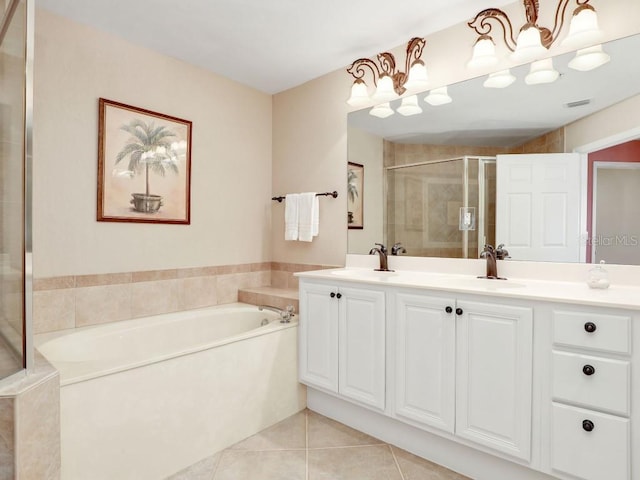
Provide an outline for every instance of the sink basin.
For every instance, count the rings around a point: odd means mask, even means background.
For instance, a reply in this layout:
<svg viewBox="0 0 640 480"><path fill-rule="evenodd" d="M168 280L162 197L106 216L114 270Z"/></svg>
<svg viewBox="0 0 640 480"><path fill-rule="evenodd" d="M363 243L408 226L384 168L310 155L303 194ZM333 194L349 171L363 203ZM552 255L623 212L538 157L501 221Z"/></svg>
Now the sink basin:
<svg viewBox="0 0 640 480"><path fill-rule="evenodd" d="M386 279L394 277L398 275L398 273L389 271L379 271L364 269L347 269L343 270L335 270L331 272L334 275L342 277L347 277L357 279Z"/></svg>

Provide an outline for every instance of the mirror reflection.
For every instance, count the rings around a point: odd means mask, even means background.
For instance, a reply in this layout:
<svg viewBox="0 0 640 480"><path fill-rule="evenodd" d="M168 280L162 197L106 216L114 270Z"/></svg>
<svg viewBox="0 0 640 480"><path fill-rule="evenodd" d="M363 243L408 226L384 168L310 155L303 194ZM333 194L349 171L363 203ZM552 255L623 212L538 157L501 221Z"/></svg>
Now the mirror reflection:
<svg viewBox="0 0 640 480"><path fill-rule="evenodd" d="M506 88L485 88L486 76L448 86L451 103L433 107L424 101L425 93L417 95L422 114L408 116L396 115L383 119L372 116L367 109L350 113L348 120L349 162L363 165L365 183L362 194L362 229L349 229L348 253L367 254L374 243L382 240L387 246L401 242L410 256L434 256L456 258L476 258L485 244L505 243L513 259L523 260L576 262L605 260L609 263L640 264L639 237L632 228L636 218L633 181L630 164L640 161L640 141L626 138L622 144L585 155L571 153L574 146L565 146L567 129L574 133L583 124L574 122L580 119L600 120L599 112L615 104L632 101L640 92L640 65L633 56L640 46L640 34L602 45L612 60L592 71L576 71L567 65L576 58L573 52L553 58L554 67L561 73L559 79L550 84L528 85L523 81L529 72L528 64L510 70L517 80ZM628 177L620 173L622 162L631 173ZM620 225L610 225L610 217L620 218ZM583 145L602 139L596 135ZM628 180L624 183L617 182L621 176Z"/></svg>

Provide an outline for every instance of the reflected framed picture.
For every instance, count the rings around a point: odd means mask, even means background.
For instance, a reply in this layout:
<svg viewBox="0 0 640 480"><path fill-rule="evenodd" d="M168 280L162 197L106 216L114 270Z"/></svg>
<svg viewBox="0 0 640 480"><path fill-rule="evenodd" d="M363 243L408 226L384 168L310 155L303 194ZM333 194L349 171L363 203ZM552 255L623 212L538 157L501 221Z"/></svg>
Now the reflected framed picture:
<svg viewBox="0 0 640 480"><path fill-rule="evenodd" d="M100 98L99 107L98 184L97 221L175 224L190 224L190 202L191 138L192 122L164 114Z"/></svg>
<svg viewBox="0 0 640 480"><path fill-rule="evenodd" d="M348 220L348 229L363 229L363 219L364 169L363 165L351 162L348 162L347 192Z"/></svg>

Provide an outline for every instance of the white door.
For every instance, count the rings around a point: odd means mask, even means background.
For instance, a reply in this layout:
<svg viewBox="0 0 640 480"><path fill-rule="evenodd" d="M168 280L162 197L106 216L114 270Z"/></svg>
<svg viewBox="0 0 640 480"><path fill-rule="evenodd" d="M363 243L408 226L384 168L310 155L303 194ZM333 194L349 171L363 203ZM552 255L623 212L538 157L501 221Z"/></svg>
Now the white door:
<svg viewBox="0 0 640 480"><path fill-rule="evenodd" d="M301 281L299 305L300 313L299 336L299 371L300 381L305 384L318 387L338 393L338 313L339 301L336 297L337 289L331 285L312 283Z"/></svg>
<svg viewBox="0 0 640 480"><path fill-rule="evenodd" d="M456 364L456 435L484 445L529 462L531 453L532 389L532 308L527 308L458 300Z"/></svg>
<svg viewBox="0 0 640 480"><path fill-rule="evenodd" d="M455 299L446 297L431 297L424 295L398 294L396 298L395 326L396 334L395 356L396 360L395 397L395 414L406 419L453 433L455 423Z"/></svg>
<svg viewBox="0 0 640 480"><path fill-rule="evenodd" d="M580 262L580 158L579 154L527 154L523 155L497 155L496 217L496 243L504 243L513 260L524 260L570 262Z"/></svg>
<svg viewBox="0 0 640 480"><path fill-rule="evenodd" d="M339 291L339 393L344 396L381 410L385 409L385 338L386 334L385 323L385 296L384 292L367 289L341 287Z"/></svg>

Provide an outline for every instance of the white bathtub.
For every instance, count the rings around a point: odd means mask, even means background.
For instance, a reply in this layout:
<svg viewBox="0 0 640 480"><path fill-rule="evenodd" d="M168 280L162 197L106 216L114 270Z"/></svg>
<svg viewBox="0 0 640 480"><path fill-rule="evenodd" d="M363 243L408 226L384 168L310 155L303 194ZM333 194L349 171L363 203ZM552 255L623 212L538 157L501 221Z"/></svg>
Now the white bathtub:
<svg viewBox="0 0 640 480"><path fill-rule="evenodd" d="M257 307L239 303L35 336L35 343L39 350L61 372L62 480L162 479L304 408L306 391L297 383L297 321L281 325L278 315L267 311L259 312ZM264 318L271 320L267 326L260 326Z"/></svg>

